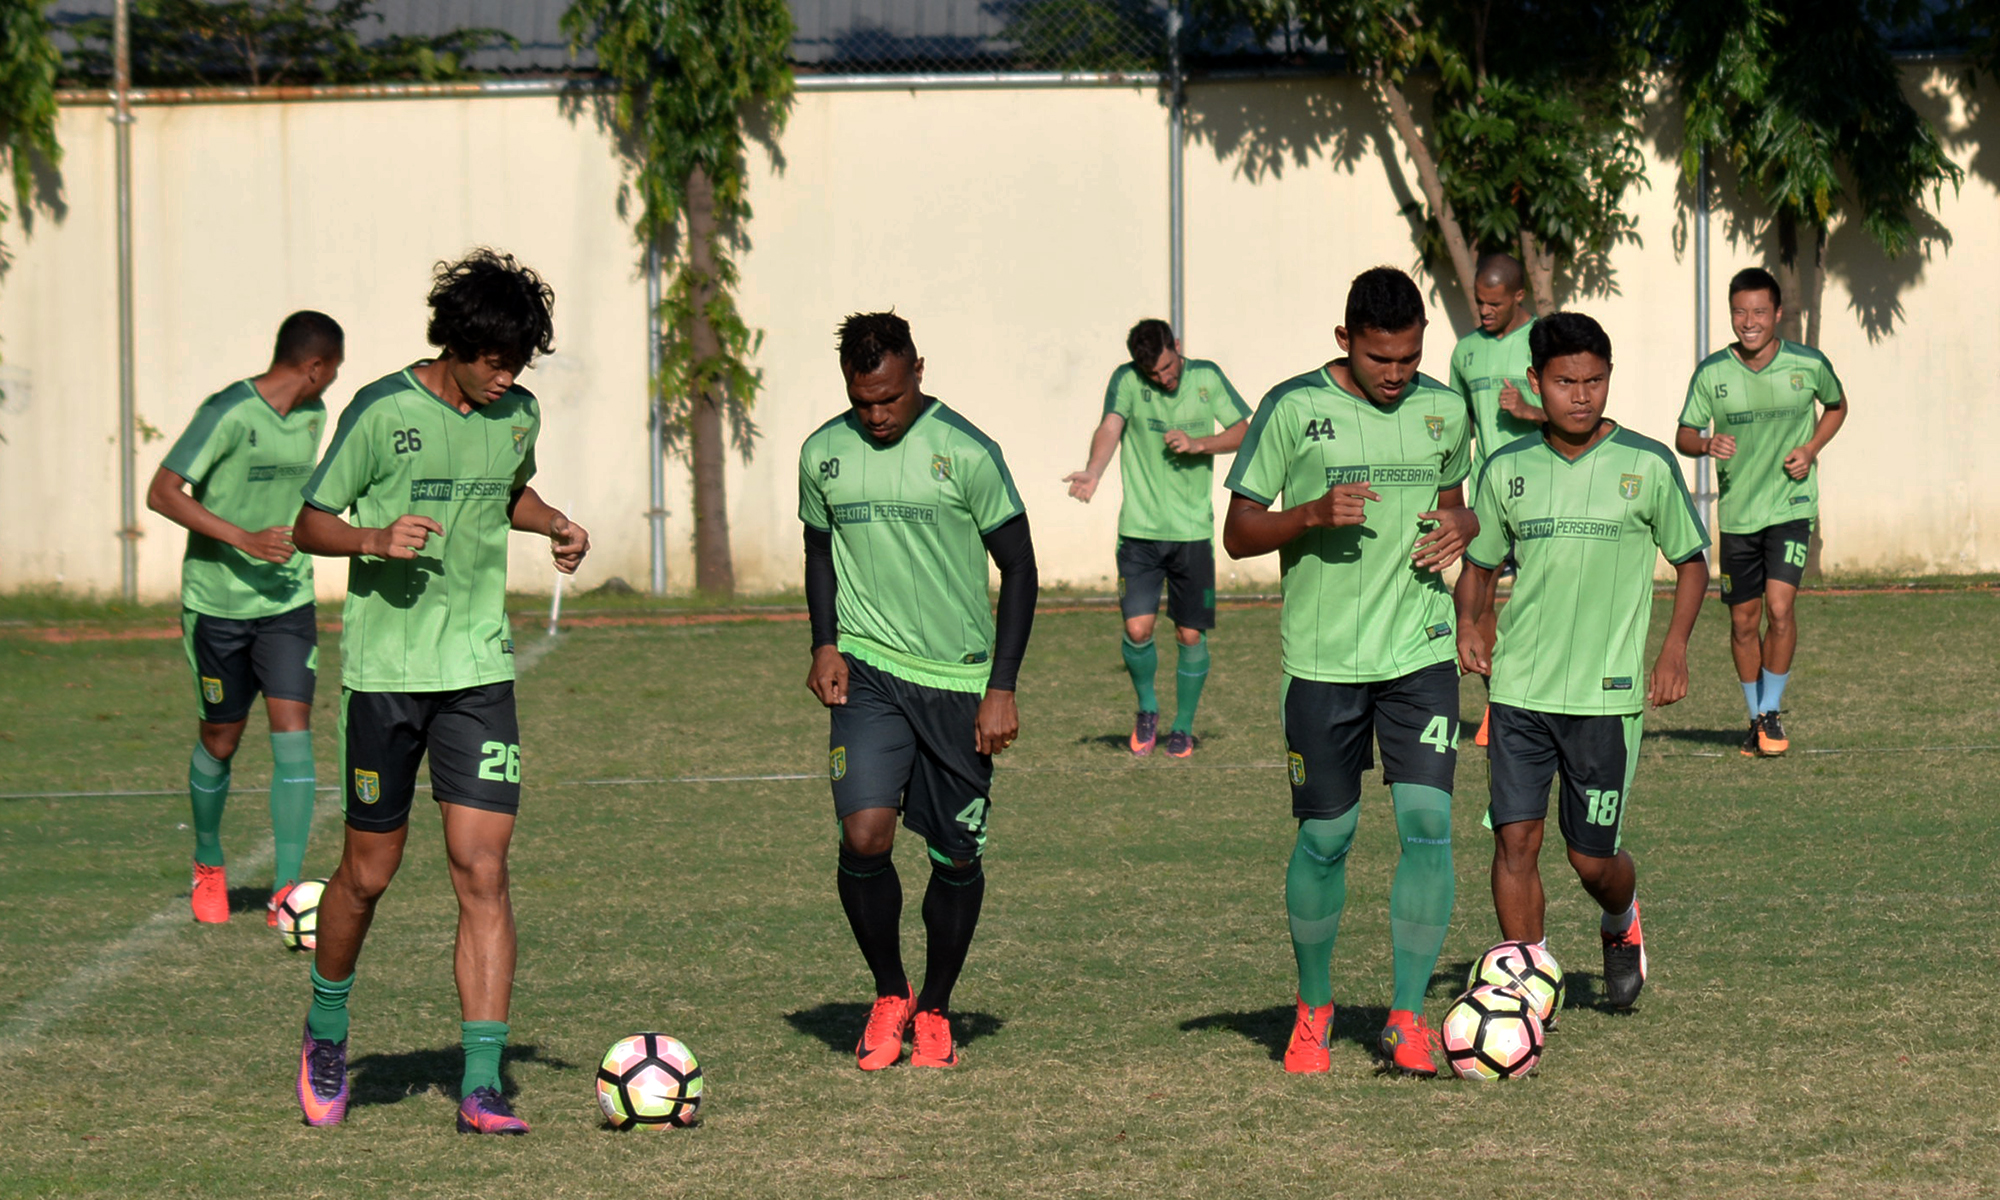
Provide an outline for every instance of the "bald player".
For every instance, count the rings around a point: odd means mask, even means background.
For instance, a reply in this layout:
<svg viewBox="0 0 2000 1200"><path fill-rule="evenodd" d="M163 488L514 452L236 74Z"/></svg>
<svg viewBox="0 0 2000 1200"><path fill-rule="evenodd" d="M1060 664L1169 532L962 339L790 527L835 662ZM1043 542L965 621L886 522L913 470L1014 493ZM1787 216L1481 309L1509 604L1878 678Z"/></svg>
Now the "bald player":
<svg viewBox="0 0 2000 1200"><path fill-rule="evenodd" d="M1510 254L1493 253L1479 260L1474 292L1479 327L1458 342L1450 359L1449 386L1465 400L1476 440L1472 478L1477 478L1482 463L1517 438L1538 434L1547 419L1526 379L1531 364L1530 337L1535 321L1526 308L1525 274L1522 263ZM1486 646L1494 644L1497 628L1496 590L1500 576L1513 574L1516 566L1510 554L1497 570L1485 575L1485 592L1479 610L1479 632ZM1475 745L1488 745L1490 706L1475 736Z"/></svg>

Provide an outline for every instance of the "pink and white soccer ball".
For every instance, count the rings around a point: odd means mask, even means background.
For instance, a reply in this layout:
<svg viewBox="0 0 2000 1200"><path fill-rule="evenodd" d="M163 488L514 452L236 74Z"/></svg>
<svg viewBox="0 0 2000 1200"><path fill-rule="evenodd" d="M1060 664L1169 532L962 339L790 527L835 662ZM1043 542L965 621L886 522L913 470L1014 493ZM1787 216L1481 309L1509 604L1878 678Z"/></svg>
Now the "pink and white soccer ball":
<svg viewBox="0 0 2000 1200"><path fill-rule="evenodd" d="M1459 1078L1490 1081L1525 1076L1535 1069L1543 1051L1543 1029L1528 1000L1515 991L1480 984L1459 997L1447 1011L1441 1031L1447 1060Z"/></svg>
<svg viewBox="0 0 2000 1200"><path fill-rule="evenodd" d="M1561 1008L1565 992L1564 974L1553 955L1540 944L1521 941L1507 941L1496 945L1483 954L1470 971L1466 985L1468 989L1485 984L1516 991L1530 1002L1536 1016L1546 1030L1554 1013Z"/></svg>
<svg viewBox="0 0 2000 1200"><path fill-rule="evenodd" d="M683 1127L693 1125L703 1092L703 1073L693 1053L681 1041L661 1033L638 1033L619 1040L604 1055L596 1079L596 1096L608 1120L617 1129Z"/></svg>

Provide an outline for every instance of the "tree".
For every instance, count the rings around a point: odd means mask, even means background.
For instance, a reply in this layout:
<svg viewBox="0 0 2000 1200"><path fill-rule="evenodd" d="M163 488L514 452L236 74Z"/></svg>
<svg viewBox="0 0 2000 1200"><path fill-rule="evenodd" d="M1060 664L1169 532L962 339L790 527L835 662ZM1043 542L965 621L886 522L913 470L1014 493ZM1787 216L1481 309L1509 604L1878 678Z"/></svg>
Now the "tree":
<svg viewBox="0 0 2000 1200"><path fill-rule="evenodd" d="M469 28L432 36L400 35L368 39L361 23L383 19L363 0L135 0L130 17L133 79L139 86L210 86L224 83L269 86L353 83L386 80L440 81L466 78L465 57L500 45L518 49L519 41L500 29ZM80 81L102 84L111 78L112 17L78 19L67 27L79 45L67 68Z"/></svg>
<svg viewBox="0 0 2000 1200"><path fill-rule="evenodd" d="M1783 336L1818 343L1828 230L1837 219L1853 219L1892 258L1919 241L1915 214L1940 200L1945 183L1957 188L1964 173L1945 153L1936 130L1908 102L1883 32L1900 15L1892 7L1859 0L1683 0L1672 5L1666 44L1678 88L1683 136L1683 172L1694 181L1703 154L1734 167L1741 187L1769 208L1778 251L1778 278L1787 300ZM1803 272L1809 247L1810 276Z"/></svg>
<svg viewBox="0 0 2000 1200"><path fill-rule="evenodd" d="M1634 222L1620 207L1627 188L1644 182L1639 123L1647 57L1644 45L1647 11L1637 0L1584 3L1565 0L1210 0L1250 21L1262 36L1295 24L1307 38L1324 38L1375 91L1416 170L1426 205L1425 257L1445 256L1470 307L1479 252L1511 249L1527 264L1536 307L1544 314L1556 308L1557 270L1566 266L1573 282L1602 284L1609 249L1635 234ZM1420 126L1408 83L1413 73L1435 70L1429 131Z"/></svg>
<svg viewBox="0 0 2000 1200"><path fill-rule="evenodd" d="M763 374L749 364L761 341L739 314L733 292L739 280L735 256L747 247L744 229L749 218L747 141L754 126L775 138L789 112L794 83L788 59L794 24L784 0L574 0L561 21L575 49L593 48L600 66L618 85L608 113L630 163L630 187L641 202L634 229L642 247L659 246L676 268L661 302L662 371L651 384L665 411L671 447L686 450L693 474L697 590L709 595L733 596L735 585L726 506L724 425L736 450L748 460L757 432L750 414Z"/></svg>
<svg viewBox="0 0 2000 1200"><path fill-rule="evenodd" d="M12 178L13 209L6 203L6 192L0 190L0 229L4 227L14 208L19 210L24 228L28 228L34 210L37 169L52 168L60 162L61 152L56 133L57 113L55 86L61 58L51 39L49 25L40 0L0 0L0 163ZM10 259L4 239L0 239L0 276Z"/></svg>

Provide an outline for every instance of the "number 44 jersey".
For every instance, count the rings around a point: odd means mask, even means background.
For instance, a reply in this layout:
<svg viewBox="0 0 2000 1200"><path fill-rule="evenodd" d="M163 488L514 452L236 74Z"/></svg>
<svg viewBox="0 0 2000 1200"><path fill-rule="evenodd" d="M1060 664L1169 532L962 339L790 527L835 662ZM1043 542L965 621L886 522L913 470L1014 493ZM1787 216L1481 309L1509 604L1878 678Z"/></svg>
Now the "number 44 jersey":
<svg viewBox="0 0 2000 1200"><path fill-rule="evenodd" d="M359 528L385 528L404 515L428 516L442 527L412 559L357 557L351 563L341 642L343 688L368 692L421 692L454 690L514 679L513 646L504 606L510 499L533 477L540 411L533 395L517 385L492 403L462 414L427 389L408 368L362 388L340 418L327 451L302 493L307 504L334 514L350 513Z"/></svg>

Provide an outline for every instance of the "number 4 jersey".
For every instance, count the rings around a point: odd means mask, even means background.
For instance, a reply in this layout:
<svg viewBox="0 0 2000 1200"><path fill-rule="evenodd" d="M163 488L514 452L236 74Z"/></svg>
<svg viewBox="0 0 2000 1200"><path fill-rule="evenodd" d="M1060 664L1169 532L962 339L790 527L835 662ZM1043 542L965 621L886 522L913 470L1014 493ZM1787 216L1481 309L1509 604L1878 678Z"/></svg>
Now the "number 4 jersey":
<svg viewBox="0 0 2000 1200"><path fill-rule="evenodd" d="M405 369L362 388L342 414L327 451L302 493L307 504L330 513L351 513L357 528L385 528L407 514L429 517L443 527L413 559L352 559L341 641L343 688L366 692L426 692L462 689L514 679L513 646L504 607L510 499L534 476L539 413L534 395L518 385L488 405L461 415Z"/></svg>

